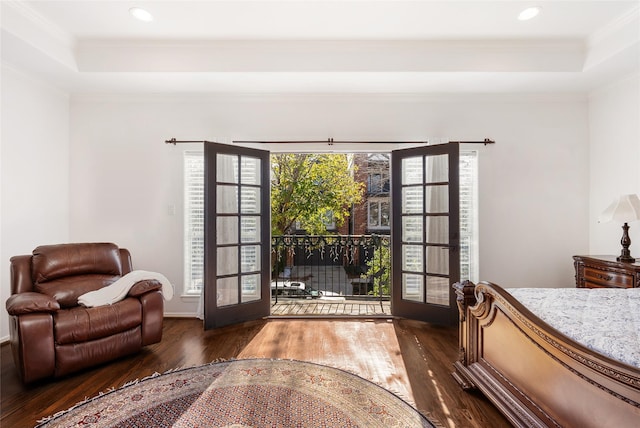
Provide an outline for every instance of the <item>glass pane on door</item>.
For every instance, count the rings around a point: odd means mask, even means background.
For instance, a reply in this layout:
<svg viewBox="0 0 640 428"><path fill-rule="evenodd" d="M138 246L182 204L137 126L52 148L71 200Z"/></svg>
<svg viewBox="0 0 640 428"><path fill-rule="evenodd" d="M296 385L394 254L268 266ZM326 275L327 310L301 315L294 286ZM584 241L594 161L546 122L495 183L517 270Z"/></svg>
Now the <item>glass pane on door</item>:
<svg viewBox="0 0 640 428"><path fill-rule="evenodd" d="M424 268L423 260L424 260L423 250L423 246L419 245L403 245L403 270L413 272L423 272Z"/></svg>
<svg viewBox="0 0 640 428"><path fill-rule="evenodd" d="M427 267L426 271L429 274L449 275L449 248L445 247L433 246L429 246L427 249Z"/></svg>
<svg viewBox="0 0 640 428"><path fill-rule="evenodd" d="M411 157L402 159L402 185L419 184L423 184L422 156L417 157Z"/></svg>
<svg viewBox="0 0 640 428"><path fill-rule="evenodd" d="M450 286L448 277L435 277L427 276L427 292L426 299L427 303L445 306L449 306L449 300Z"/></svg>
<svg viewBox="0 0 640 428"><path fill-rule="evenodd" d="M242 184L259 185L260 183L261 170L260 159L246 156L241 156L241 164Z"/></svg>
<svg viewBox="0 0 640 428"><path fill-rule="evenodd" d="M402 241L407 242L423 242L423 216L406 216L402 218Z"/></svg>
<svg viewBox="0 0 640 428"><path fill-rule="evenodd" d="M259 300L261 296L260 284L261 282L261 274L254 274L252 275L246 275L241 277L242 285L241 287L242 291L241 297L243 303L248 302Z"/></svg>
<svg viewBox="0 0 640 428"><path fill-rule="evenodd" d="M238 183L238 156L234 155L222 154L217 154L216 171L216 181L222 183Z"/></svg>
<svg viewBox="0 0 640 428"><path fill-rule="evenodd" d="M426 216L426 242L433 244L443 244L445 245L449 243L449 216Z"/></svg>
<svg viewBox="0 0 640 428"><path fill-rule="evenodd" d="M217 229L216 240L218 245L234 244L238 242L238 220L235 216L233 217L218 217L216 220Z"/></svg>
<svg viewBox="0 0 640 428"><path fill-rule="evenodd" d="M422 275L404 273L402 276L402 293L403 299L417 302L421 302L424 300L423 291L424 293L424 288L423 284L424 278Z"/></svg>
<svg viewBox="0 0 640 428"><path fill-rule="evenodd" d="M447 185L431 185L425 187L425 195L424 199L425 213L447 213L449 210L449 203L448 196L449 190Z"/></svg>
<svg viewBox="0 0 640 428"><path fill-rule="evenodd" d="M216 207L217 213L222 214L233 214L238 212L238 187L235 185L218 185L217 188L216 203Z"/></svg>
<svg viewBox="0 0 640 428"><path fill-rule="evenodd" d="M216 301L218 307L221 307L236 304L238 303L238 277L228 277L226 278L221 278L217 280L217 297Z"/></svg>
<svg viewBox="0 0 640 428"><path fill-rule="evenodd" d="M241 216L241 242L244 243L259 242L260 238L260 217L256 216Z"/></svg>
<svg viewBox="0 0 640 428"><path fill-rule="evenodd" d="M423 213L424 209L423 206L423 197L424 191L422 187L415 187L406 187L402 189L402 210L403 214L419 213Z"/></svg>
<svg viewBox="0 0 640 428"><path fill-rule="evenodd" d="M429 183L448 182L449 180L448 160L449 156L445 154L442 155L428 156L425 159L425 178L424 183L429 184Z"/></svg>
<svg viewBox="0 0 640 428"><path fill-rule="evenodd" d="M219 276L230 275L238 273L238 247L234 246L230 247L219 247L217 253L217 275Z"/></svg>
<svg viewBox="0 0 640 428"><path fill-rule="evenodd" d="M260 270L260 245L254 245L250 246L241 246L241 272L251 272Z"/></svg>
<svg viewBox="0 0 640 428"><path fill-rule="evenodd" d="M246 214L260 214L260 189L253 187L244 187L244 185L241 189L241 213Z"/></svg>

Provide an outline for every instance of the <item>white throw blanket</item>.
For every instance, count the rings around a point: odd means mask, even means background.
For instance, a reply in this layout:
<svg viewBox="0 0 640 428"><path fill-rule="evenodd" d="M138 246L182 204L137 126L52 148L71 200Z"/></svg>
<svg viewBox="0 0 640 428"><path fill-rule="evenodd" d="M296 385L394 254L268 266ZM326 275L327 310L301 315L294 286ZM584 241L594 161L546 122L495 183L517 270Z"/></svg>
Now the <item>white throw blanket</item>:
<svg viewBox="0 0 640 428"><path fill-rule="evenodd" d="M138 282L144 280L158 280L162 285L162 294L165 300L170 300L173 296L173 287L166 277L160 273L141 270L134 270L119 279L111 284L98 290L92 291L79 296L78 303L86 307L93 307L106 305L110 305L124 299L127 295L130 289Z"/></svg>

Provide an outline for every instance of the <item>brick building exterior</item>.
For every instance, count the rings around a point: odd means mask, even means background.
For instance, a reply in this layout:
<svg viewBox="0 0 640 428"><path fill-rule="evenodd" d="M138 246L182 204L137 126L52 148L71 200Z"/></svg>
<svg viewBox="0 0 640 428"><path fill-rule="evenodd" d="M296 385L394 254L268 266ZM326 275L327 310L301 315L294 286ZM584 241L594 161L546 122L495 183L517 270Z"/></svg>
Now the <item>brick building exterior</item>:
<svg viewBox="0 0 640 428"><path fill-rule="evenodd" d="M390 234L390 175L389 154L383 153L358 153L353 155L354 173L355 180L364 184L364 196L361 203L353 206L350 218L336 230L339 234L346 235Z"/></svg>

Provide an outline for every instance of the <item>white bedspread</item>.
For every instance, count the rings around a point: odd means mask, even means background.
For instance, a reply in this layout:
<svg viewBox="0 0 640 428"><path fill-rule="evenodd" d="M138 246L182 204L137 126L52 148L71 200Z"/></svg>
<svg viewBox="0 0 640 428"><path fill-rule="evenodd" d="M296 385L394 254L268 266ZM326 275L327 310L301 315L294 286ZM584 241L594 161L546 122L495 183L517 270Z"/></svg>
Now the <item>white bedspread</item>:
<svg viewBox="0 0 640 428"><path fill-rule="evenodd" d="M565 335L587 347L619 361L640 368L640 288L624 289L545 288L516 288L506 290L538 317Z"/></svg>
<svg viewBox="0 0 640 428"><path fill-rule="evenodd" d="M158 280L162 285L162 294L165 300L170 300L173 296L173 287L166 277L158 272L154 272L141 270L134 270L119 279L111 284L98 290L92 291L79 296L78 303L87 307L92 307L108 305L112 304L124 299L127 295L130 289L138 282L144 280Z"/></svg>

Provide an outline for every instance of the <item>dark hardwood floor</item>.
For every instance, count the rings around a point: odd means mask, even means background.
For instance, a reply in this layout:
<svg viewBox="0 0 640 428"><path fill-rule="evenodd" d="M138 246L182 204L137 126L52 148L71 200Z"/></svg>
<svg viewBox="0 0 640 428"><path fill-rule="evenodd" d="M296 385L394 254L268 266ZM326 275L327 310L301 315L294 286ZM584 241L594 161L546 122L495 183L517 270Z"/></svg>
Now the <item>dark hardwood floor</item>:
<svg viewBox="0 0 640 428"><path fill-rule="evenodd" d="M446 427L507 427L511 426L490 402L480 394L462 391L450 374L457 352L457 327L441 327L410 320L318 319L273 319L256 321L204 332L200 319L166 319L164 323L164 336L161 343L147 347L138 354L61 379L47 381L27 386L22 384L13 365L10 347L6 343L1 346L1 407L0 426L13 428L34 426L37 420L70 407L80 401L130 381L175 368L197 365L223 359L260 357L305 360L348 370L387 388L411 402L419 409Z"/></svg>

